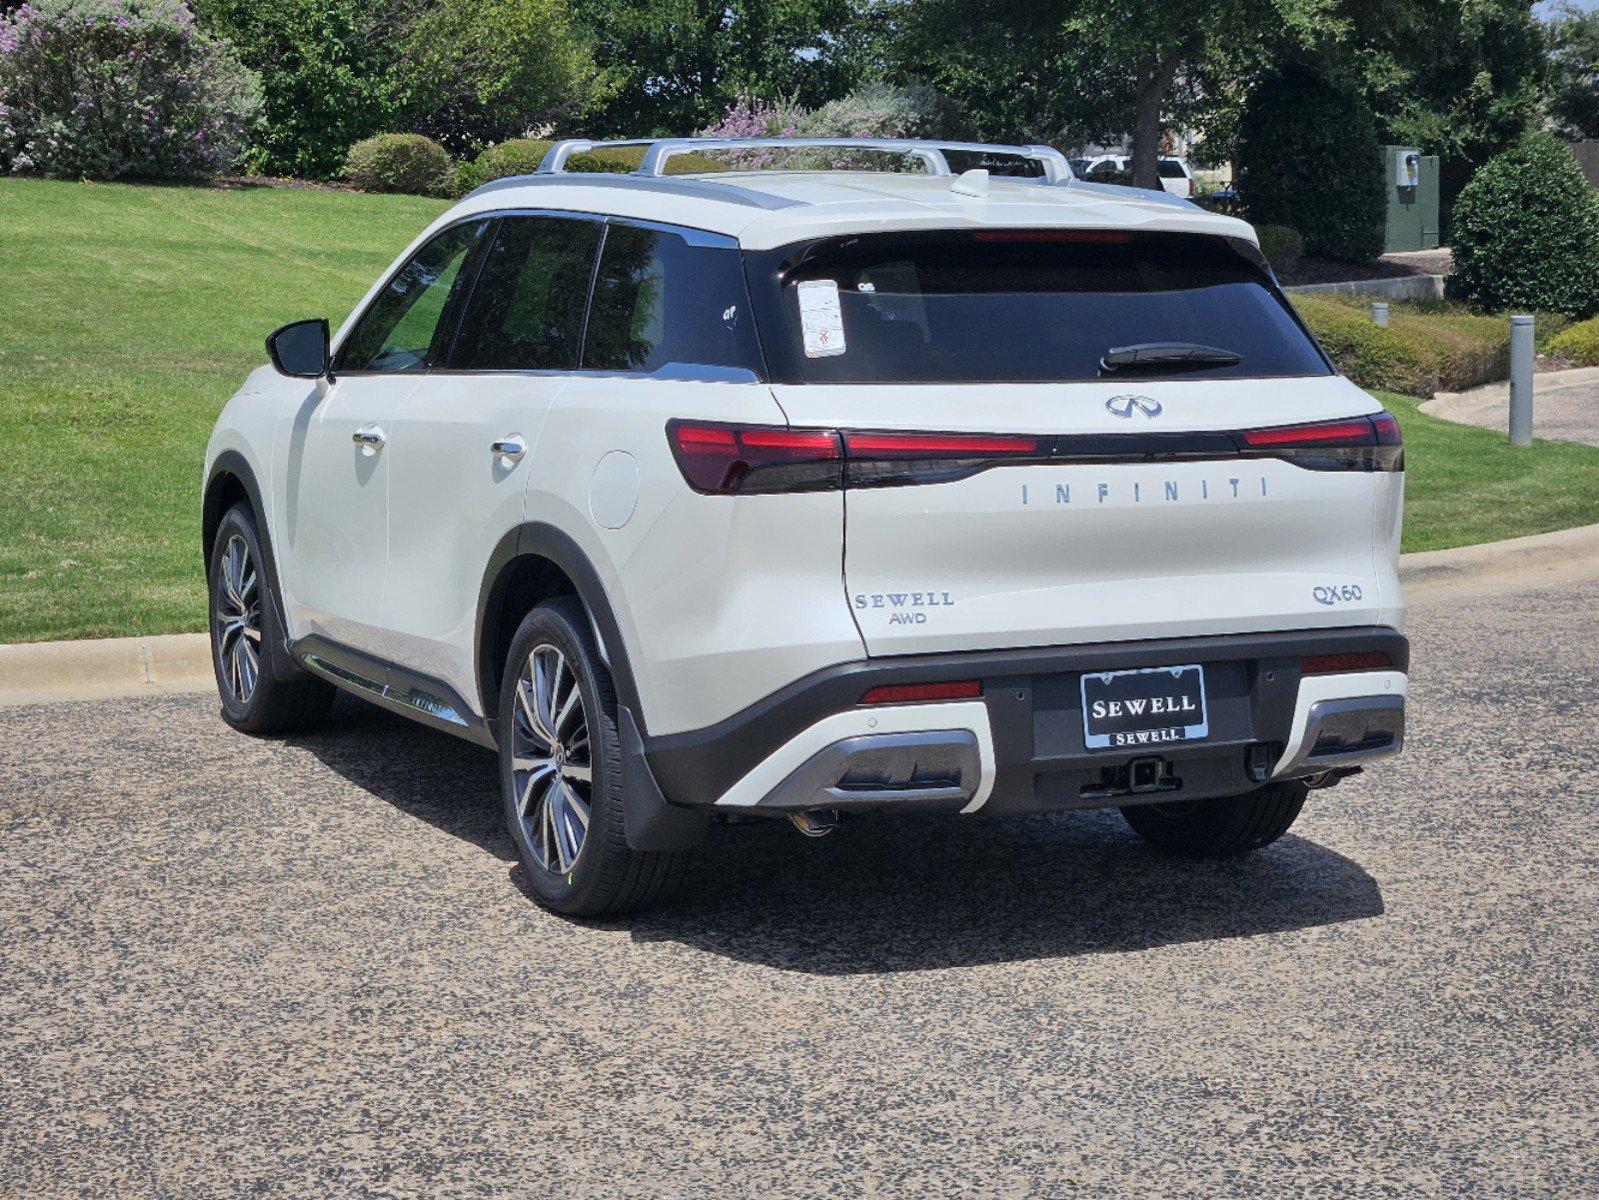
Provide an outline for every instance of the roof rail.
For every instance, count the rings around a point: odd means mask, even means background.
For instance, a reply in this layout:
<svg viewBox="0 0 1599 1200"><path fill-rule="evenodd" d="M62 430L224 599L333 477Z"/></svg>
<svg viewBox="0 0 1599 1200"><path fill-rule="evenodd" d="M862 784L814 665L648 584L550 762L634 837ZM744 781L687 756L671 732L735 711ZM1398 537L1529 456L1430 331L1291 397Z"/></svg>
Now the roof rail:
<svg viewBox="0 0 1599 1200"><path fill-rule="evenodd" d="M929 175L952 175L946 156L946 151L991 154L1039 162L1047 183L1070 183L1074 177L1066 157L1058 150L1044 145L1011 145L911 139L823 137L799 138L756 138L688 137L599 141L569 139L558 142L546 153L537 170L541 174L560 173L572 155L610 147L647 146L636 175L653 177L665 175L667 161L674 156L711 150L776 149L862 149L914 157L921 161Z"/></svg>

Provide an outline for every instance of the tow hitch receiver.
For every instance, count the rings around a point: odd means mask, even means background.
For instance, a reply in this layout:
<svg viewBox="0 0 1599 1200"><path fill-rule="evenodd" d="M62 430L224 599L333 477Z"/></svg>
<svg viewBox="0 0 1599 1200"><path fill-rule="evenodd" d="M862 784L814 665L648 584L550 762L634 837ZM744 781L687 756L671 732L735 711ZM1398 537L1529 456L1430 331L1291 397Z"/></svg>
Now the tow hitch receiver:
<svg viewBox="0 0 1599 1200"><path fill-rule="evenodd" d="M1176 790L1182 787L1182 780L1173 773L1173 764L1158 756L1136 758L1125 764L1101 768L1099 781L1082 786L1080 793L1084 799L1103 799L1132 794L1146 794Z"/></svg>
<svg viewBox="0 0 1599 1200"><path fill-rule="evenodd" d="M1128 787L1131 792L1140 794L1163 790L1164 762L1158 755L1134 760L1128 764Z"/></svg>

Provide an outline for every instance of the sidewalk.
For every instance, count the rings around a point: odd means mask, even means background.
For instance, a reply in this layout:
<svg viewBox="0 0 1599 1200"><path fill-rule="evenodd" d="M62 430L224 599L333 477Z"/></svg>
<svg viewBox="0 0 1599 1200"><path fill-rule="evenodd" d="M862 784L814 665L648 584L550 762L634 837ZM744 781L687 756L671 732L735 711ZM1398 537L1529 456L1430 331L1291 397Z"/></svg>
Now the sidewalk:
<svg viewBox="0 0 1599 1200"><path fill-rule="evenodd" d="M1535 437L1576 442L1599 446L1599 366L1541 373L1534 376L1533 403ZM1441 393L1419 406L1422 412L1439 418L1504 432L1508 429L1508 381L1483 385L1462 393Z"/></svg>

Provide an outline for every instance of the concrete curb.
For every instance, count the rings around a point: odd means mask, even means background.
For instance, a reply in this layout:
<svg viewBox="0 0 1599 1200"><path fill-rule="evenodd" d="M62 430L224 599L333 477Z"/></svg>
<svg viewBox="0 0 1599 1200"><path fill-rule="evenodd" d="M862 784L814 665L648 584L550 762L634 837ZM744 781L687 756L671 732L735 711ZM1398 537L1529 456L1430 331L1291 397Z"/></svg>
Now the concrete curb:
<svg viewBox="0 0 1599 1200"><path fill-rule="evenodd" d="M1567 576L1599 569L1599 523L1502 541L1436 551L1402 555L1399 576L1407 589L1441 582L1461 583L1494 578L1513 578L1535 587L1546 581L1543 577Z"/></svg>
<svg viewBox="0 0 1599 1200"><path fill-rule="evenodd" d="M143 637L0 645L0 707L61 701L203 691L215 686L207 634L196 633ZM1599 573L1599 524L1469 547L1403 555L1399 574L1406 588L1421 592L1493 580L1535 586L1577 573Z"/></svg>
<svg viewBox="0 0 1599 1200"><path fill-rule="evenodd" d="M0 645L0 706L202 690L214 685L208 635L197 633Z"/></svg>

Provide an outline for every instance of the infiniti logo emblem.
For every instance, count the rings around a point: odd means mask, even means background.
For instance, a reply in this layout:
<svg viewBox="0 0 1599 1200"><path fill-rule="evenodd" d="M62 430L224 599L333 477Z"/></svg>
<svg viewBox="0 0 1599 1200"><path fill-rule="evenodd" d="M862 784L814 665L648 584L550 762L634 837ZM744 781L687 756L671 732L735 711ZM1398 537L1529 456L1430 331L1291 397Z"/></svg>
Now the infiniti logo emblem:
<svg viewBox="0 0 1599 1200"><path fill-rule="evenodd" d="M1117 395L1106 400L1104 406L1112 415L1128 420L1135 410L1150 418L1158 417L1164 411L1161 403L1151 397L1135 395Z"/></svg>

